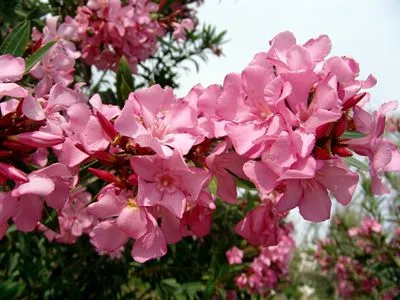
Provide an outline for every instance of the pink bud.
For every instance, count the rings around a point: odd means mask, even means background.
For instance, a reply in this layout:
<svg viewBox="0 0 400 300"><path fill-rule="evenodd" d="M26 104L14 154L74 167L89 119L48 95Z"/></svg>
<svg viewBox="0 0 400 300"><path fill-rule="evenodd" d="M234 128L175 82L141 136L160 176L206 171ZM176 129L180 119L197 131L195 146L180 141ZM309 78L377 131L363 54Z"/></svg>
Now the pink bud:
<svg viewBox="0 0 400 300"><path fill-rule="evenodd" d="M55 135L48 133L39 131L35 131L33 132L29 132L23 133L13 136L9 136L8 139L19 143L25 145L35 147L49 147L57 145L63 143L65 140L65 138L60 136Z"/></svg>
<svg viewBox="0 0 400 300"><path fill-rule="evenodd" d="M367 93L365 92L348 99L343 105L342 110L345 111L349 109L350 108L354 107L357 103L361 101Z"/></svg>
<svg viewBox="0 0 400 300"><path fill-rule="evenodd" d="M107 165L111 166L115 164L117 160L115 156L105 151L97 151L91 154L90 155L90 156L96 159L105 165Z"/></svg>
<svg viewBox="0 0 400 300"><path fill-rule="evenodd" d="M89 173L90 172L97 177L107 182L114 183L116 183L119 187L121 184L121 183L120 179L113 174L107 171L99 169L93 168L88 168Z"/></svg>
<svg viewBox="0 0 400 300"><path fill-rule="evenodd" d="M114 129L114 125L102 114L99 112L97 112L96 115L103 129L107 134L110 138L112 140L116 139L115 138L118 134L116 130Z"/></svg>
<svg viewBox="0 0 400 300"><path fill-rule="evenodd" d="M333 153L339 155L337 156L345 157L349 157L353 155L353 154L350 150L345 147L341 146L334 146L332 150Z"/></svg>
<svg viewBox="0 0 400 300"><path fill-rule="evenodd" d="M315 158L322 160L327 160L331 159L331 155L328 150L321 148L316 147L313 151Z"/></svg>
<svg viewBox="0 0 400 300"><path fill-rule="evenodd" d="M134 186L137 186L138 184L138 178L137 174L133 174L129 176L127 180L128 183Z"/></svg>
<svg viewBox="0 0 400 300"><path fill-rule="evenodd" d="M24 182L24 183L29 181L25 173L22 171L16 168L11 165L3 163L0 162L0 174L4 177L8 178L12 180Z"/></svg>

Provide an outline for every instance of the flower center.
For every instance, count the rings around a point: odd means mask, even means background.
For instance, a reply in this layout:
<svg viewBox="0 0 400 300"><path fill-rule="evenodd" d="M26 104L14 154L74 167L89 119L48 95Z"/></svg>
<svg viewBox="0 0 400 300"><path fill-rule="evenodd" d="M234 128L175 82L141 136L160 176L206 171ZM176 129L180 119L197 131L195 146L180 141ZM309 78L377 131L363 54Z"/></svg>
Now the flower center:
<svg viewBox="0 0 400 300"><path fill-rule="evenodd" d="M176 189L175 183L175 179L171 176L168 174L160 174L156 177L158 184L157 182L157 187L159 191L163 192L174 193Z"/></svg>

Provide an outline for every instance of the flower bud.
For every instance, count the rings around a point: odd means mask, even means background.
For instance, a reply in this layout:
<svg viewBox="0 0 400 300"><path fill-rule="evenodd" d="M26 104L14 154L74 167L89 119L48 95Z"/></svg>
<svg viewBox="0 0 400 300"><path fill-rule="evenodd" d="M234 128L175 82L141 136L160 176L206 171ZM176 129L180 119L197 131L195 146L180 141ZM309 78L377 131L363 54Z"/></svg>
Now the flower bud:
<svg viewBox="0 0 400 300"><path fill-rule="evenodd" d="M49 147L57 145L63 143L66 139L63 137L48 133L39 131L35 131L33 132L29 132L23 133L13 136L9 136L8 139L12 141L15 141L21 144L34 147Z"/></svg>
<svg viewBox="0 0 400 300"><path fill-rule="evenodd" d="M22 171L16 168L11 165L5 163L1 163L0 161L0 173L3 177L11 179L11 180L24 182L24 183L29 181L25 173Z"/></svg>

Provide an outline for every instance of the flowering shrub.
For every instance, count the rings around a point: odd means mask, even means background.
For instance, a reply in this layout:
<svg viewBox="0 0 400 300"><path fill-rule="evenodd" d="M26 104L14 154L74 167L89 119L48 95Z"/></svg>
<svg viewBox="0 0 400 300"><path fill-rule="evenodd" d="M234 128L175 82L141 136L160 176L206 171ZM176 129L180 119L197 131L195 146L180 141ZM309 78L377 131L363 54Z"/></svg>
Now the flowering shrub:
<svg viewBox="0 0 400 300"><path fill-rule="evenodd" d="M170 67L159 63L167 70L159 82L147 74L154 73L144 61L155 59L165 46L172 48L170 37L179 45L193 44L195 49L188 56L202 55L206 48L219 55L223 34L215 35L215 30L205 29L201 38L196 37L194 11L187 1L90 1L77 7L76 17L47 17L45 27L31 31L28 23L19 24L4 40L0 50L0 111L0 238L4 237L9 227L22 232L40 231L51 241L68 244L77 243L79 237L86 235L98 252L118 259L127 248L133 260L141 263L167 255L168 247L181 241L184 237L205 238L214 225L212 217L218 213L217 197L226 203L222 207L240 205L238 186L258 194L261 199L242 209L242 219L236 222L234 230L250 244L261 249L248 271L236 277L237 286L264 296L277 287L279 279L285 277L291 252L294 247L289 228L280 226L282 217L296 206L304 219L315 222L329 220L331 209L329 193L342 205L349 205L360 177L346 163L369 171L371 177L370 192L378 195L391 192L381 178L384 172L400 171L400 153L396 146L383 136L387 111L396 109L397 102L385 103L372 115L363 108L371 97L366 90L377 84L372 74L365 80L358 79L359 67L354 59L347 57L328 57L331 47L331 40L324 34L301 45L290 32L283 32L272 38L269 50L257 54L242 72L228 74L222 85L196 86L183 98L177 98L171 87L164 86L176 76ZM101 90L102 79L90 88L85 78L93 66L116 75L116 90ZM142 75L149 87L137 88L132 75ZM227 255L231 262L240 262L240 250L236 249ZM354 154L368 158L368 166L354 158ZM188 57L175 48L183 55L173 60L178 63ZM199 38L203 44L195 46Z"/></svg>
<svg viewBox="0 0 400 300"><path fill-rule="evenodd" d="M274 246L262 247L259 251L259 255L254 258L246 272L240 273L235 279L236 284L239 289L247 289L250 294L266 295L270 295L272 291L278 291L282 282L287 280L290 260L295 247L295 242L291 236L293 229L293 224L287 224L280 227L279 232L278 244ZM244 255L242 251L236 248L233 248L227 252L228 264L239 264L243 261L236 258Z"/></svg>

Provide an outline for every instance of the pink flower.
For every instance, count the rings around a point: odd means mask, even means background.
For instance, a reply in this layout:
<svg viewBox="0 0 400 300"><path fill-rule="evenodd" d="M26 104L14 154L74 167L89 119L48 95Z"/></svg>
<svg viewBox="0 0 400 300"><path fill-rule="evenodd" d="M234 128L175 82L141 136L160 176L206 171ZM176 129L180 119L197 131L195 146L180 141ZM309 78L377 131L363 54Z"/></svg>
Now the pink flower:
<svg viewBox="0 0 400 300"><path fill-rule="evenodd" d="M159 205L164 207L177 217L182 218L185 208L189 195L192 199L197 199L203 187L209 179L209 174L203 170L198 168L189 168L179 153L176 150L170 158L162 158L156 155L152 156L136 156L131 158L131 165L136 174L139 176L139 183L138 202L140 206L152 206Z"/></svg>
<svg viewBox="0 0 400 300"><path fill-rule="evenodd" d="M66 167L58 162L45 168L40 169L29 174L28 176L29 182L23 183L17 186L12 192L12 197L20 197L26 195L31 195L42 196L43 198L50 207L57 209L62 209L69 196L69 190L74 184L74 178Z"/></svg>
<svg viewBox="0 0 400 300"><path fill-rule="evenodd" d="M347 141L349 148L358 154L369 158L369 163L371 179L371 189L374 194L383 194L391 192L382 182L380 179L380 175L386 170L395 171L400 171L400 166L399 153L397 147L383 137L385 122L385 115L387 111L396 109L397 103L393 101L382 105L377 113L376 111L372 117L366 112L360 108L355 108L354 110L356 126L361 132L367 134L365 137Z"/></svg>
<svg viewBox="0 0 400 300"><path fill-rule="evenodd" d="M194 29L194 24L192 20L187 18L185 18L179 23L173 23L174 29L173 36L175 39L176 40L186 40L186 32L192 32Z"/></svg>
<svg viewBox="0 0 400 300"><path fill-rule="evenodd" d="M234 246L226 252L226 256L229 264L231 265L236 264L241 264L242 262L243 255L243 251L238 248L235 246Z"/></svg>
<svg viewBox="0 0 400 300"><path fill-rule="evenodd" d="M183 101L176 101L173 94L172 89L168 88L164 90L158 85L153 86L133 93L125 104L121 114L115 122L115 129L121 134L133 138L141 147L149 147L161 156L167 157L172 155L173 149L177 149L183 154L187 154L190 149L194 144L197 138L193 135L186 132L196 126L196 113L193 108Z"/></svg>
<svg viewBox="0 0 400 300"><path fill-rule="evenodd" d="M254 245L263 245L267 246L274 245L278 242L277 238L278 222L278 217L272 201L268 199L262 204L258 206L246 214L245 218L236 225L235 228L236 233L243 237L250 243Z"/></svg>
<svg viewBox="0 0 400 300"><path fill-rule="evenodd" d="M21 80L25 71L25 62L23 58L15 58L8 54L0 56L0 64L1 68L0 75L0 99L4 96L19 97L23 97L27 96L28 92L23 88L13 82Z"/></svg>
<svg viewBox="0 0 400 300"><path fill-rule="evenodd" d="M225 142L220 142L214 150L206 159L206 164L210 169L213 174L217 180L217 196L228 203L235 203L237 194L236 189L236 184L234 176L230 173L234 174L240 178L245 179L247 178L242 169L244 164L247 160L239 155L233 151L229 151L229 145Z"/></svg>
<svg viewBox="0 0 400 300"><path fill-rule="evenodd" d="M131 254L136 261L143 262L147 260L162 256L166 253L166 244L164 236L155 219L146 208L138 206L136 200L128 194L124 192L117 195L114 187L110 185L103 189L98 197L98 201L89 205L89 212L99 218L107 220L101 222L94 227L90 235L92 243L100 250L108 252L112 252L124 245L130 237L135 239Z"/></svg>

